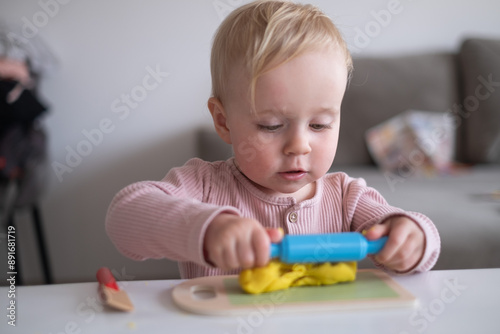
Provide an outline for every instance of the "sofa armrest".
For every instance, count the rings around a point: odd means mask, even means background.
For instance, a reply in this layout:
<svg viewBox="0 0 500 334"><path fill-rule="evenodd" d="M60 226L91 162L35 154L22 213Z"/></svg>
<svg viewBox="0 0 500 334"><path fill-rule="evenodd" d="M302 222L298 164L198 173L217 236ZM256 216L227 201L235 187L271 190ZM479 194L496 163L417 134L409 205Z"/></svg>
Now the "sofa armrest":
<svg viewBox="0 0 500 334"><path fill-rule="evenodd" d="M462 76L462 86L463 98L461 103L462 107L457 113L456 117L457 123L463 124L459 129L462 151L459 152L461 160L470 163L500 163L500 40L476 39L467 39L462 45L459 57Z"/></svg>

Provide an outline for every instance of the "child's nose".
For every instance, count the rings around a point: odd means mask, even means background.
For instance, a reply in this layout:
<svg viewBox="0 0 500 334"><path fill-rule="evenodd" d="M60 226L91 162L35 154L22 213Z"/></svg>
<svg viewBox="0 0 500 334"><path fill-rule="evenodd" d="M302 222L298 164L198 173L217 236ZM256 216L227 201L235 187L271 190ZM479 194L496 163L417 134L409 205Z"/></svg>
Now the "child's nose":
<svg viewBox="0 0 500 334"><path fill-rule="evenodd" d="M307 134L303 133L294 133L290 135L290 136L285 146L284 151L285 155L302 155L307 154L311 152L311 148Z"/></svg>

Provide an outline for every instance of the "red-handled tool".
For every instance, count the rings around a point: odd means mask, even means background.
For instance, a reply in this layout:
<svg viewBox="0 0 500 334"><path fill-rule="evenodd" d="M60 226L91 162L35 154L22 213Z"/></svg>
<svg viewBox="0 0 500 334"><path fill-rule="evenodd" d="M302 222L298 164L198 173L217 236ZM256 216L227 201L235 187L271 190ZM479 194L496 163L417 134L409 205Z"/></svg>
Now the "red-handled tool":
<svg viewBox="0 0 500 334"><path fill-rule="evenodd" d="M124 311L132 311L134 307L125 291L120 290L110 270L105 267L101 267L97 272L96 276L99 283L99 290L101 298L104 304L116 309Z"/></svg>

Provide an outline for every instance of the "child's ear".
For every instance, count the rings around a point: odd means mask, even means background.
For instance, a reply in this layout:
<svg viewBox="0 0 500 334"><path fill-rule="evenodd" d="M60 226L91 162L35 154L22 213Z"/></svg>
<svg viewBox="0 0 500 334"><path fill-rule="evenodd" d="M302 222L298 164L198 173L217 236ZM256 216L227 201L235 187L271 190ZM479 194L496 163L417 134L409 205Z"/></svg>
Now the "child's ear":
<svg viewBox="0 0 500 334"><path fill-rule="evenodd" d="M219 99L214 97L210 97L208 101L208 107L212 116L214 124L215 129L218 134L226 143L231 144L230 131L227 125L227 116L224 107Z"/></svg>

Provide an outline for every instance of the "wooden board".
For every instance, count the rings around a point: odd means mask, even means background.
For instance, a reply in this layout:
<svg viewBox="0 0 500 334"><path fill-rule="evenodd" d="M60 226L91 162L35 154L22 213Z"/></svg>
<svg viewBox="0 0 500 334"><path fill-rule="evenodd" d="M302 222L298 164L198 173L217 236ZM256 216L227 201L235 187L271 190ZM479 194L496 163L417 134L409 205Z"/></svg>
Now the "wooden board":
<svg viewBox="0 0 500 334"><path fill-rule="evenodd" d="M356 281L326 286L300 287L256 295L246 293L238 286L238 276L213 276L196 278L181 283L174 288L172 294L174 302L181 308L193 313L211 315L235 315L248 314L255 311L268 312L296 312L350 310L377 308L404 307L410 307L416 304L416 298L409 292L394 281L388 274L376 269L358 270Z"/></svg>

